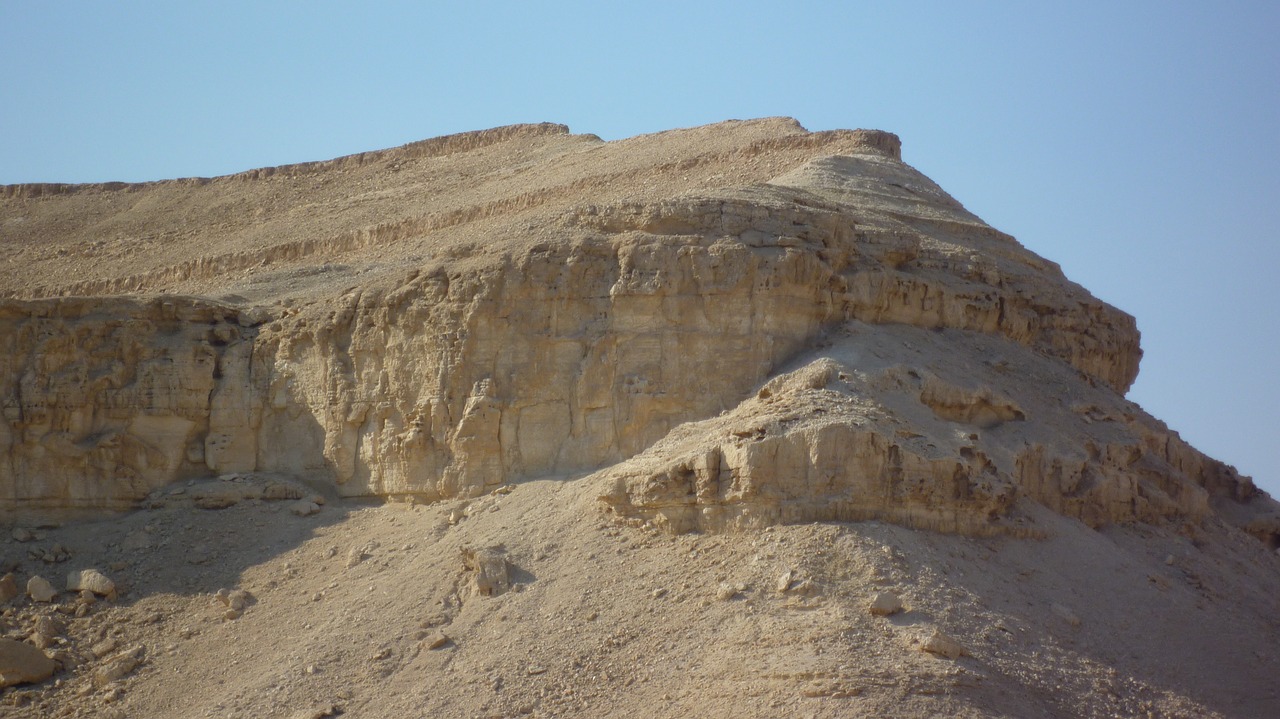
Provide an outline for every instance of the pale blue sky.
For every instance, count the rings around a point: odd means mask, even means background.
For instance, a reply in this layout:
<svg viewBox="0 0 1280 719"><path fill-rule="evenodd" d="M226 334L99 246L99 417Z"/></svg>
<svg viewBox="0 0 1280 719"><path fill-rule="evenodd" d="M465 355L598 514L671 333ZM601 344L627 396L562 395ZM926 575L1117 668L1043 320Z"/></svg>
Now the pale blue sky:
<svg viewBox="0 0 1280 719"><path fill-rule="evenodd" d="M153 179L216 174L386 147L437 135L518 122L553 121L609 139L733 118L789 114L811 129L868 127L901 134L905 158L989 222L1060 265L1072 279L1137 317L1147 355L1131 397L1203 450L1234 465L1280 496L1280 383L1274 374L1280 350L1277 280L1280 258L1280 2L1074 2L1057 4L1010 2L724 2L570 3L97 2L49 3L0 0L0 183Z"/></svg>

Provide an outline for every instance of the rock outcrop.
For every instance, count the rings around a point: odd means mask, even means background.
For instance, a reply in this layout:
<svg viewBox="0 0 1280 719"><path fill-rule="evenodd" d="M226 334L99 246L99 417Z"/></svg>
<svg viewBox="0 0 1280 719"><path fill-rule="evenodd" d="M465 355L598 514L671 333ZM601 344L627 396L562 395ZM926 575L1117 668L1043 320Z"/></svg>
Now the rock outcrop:
<svg viewBox="0 0 1280 719"><path fill-rule="evenodd" d="M610 511L676 529L718 530L778 522L876 518L948 531L1036 533L1020 506L1033 501L1092 524L1123 521L1199 522L1228 501L1232 520L1271 542L1280 534L1273 503L1235 471L1196 452L1122 396L1136 375L1141 352L1134 318L1096 299L1010 237L989 227L901 159L897 137L876 131L806 132L789 120L723 124L606 144L552 125L504 128L331 161L218 178L135 185L8 187L0 214L17 232L34 277L9 276L0 313L0 506L10 511L125 508L176 479L253 472L300 477L350 496L472 497L521 478L599 471ZM74 267L83 275L56 285L52 278ZM126 257L160 240L154 257Z"/></svg>

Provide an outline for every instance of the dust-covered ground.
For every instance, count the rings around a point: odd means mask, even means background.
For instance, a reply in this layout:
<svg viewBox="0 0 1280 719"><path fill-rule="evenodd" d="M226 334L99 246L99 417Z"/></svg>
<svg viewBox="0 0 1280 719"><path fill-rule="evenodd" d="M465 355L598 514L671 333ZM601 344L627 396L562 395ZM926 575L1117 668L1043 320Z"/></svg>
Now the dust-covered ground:
<svg viewBox="0 0 1280 719"><path fill-rule="evenodd" d="M1279 557L1238 531L1213 524L1179 533L1145 526L1094 529L1032 507L1049 539L975 539L917 531L880 523L824 523L722 535L671 535L613 520L600 510L596 477L532 480L481 498L433 505L356 503L328 498L319 512L299 517L297 501L254 498L268 479L247 474L215 486L200 481L162 493L145 509L123 516L26 530L37 538L0 544L21 581L38 573L60 589L69 570L97 567L117 584L118 597L87 604L68 591L47 604L16 598L2 612L5 637L28 639L42 616L53 618L58 630L47 650L67 666L42 684L8 688L0 698L0 714L13 717L596 716L979 716L1040 717L1143 716L1268 716L1277 705ZM954 641L962 656L947 656L922 650L937 632ZM192 498L231 494L248 497L221 509L199 509ZM898 596L903 610L880 617L869 606L884 591ZM233 612L218 592L246 591L243 612ZM138 661L114 682L105 676L124 656ZM57 546L70 558L52 563L36 558Z"/></svg>

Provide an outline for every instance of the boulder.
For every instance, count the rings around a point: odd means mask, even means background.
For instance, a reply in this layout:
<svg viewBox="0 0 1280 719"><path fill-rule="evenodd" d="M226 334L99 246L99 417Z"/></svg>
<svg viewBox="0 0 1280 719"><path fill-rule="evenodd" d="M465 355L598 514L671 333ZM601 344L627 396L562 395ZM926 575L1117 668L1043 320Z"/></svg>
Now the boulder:
<svg viewBox="0 0 1280 719"><path fill-rule="evenodd" d="M0 688L25 683L39 682L51 676L56 669L56 664L44 652L29 644L6 638L0 638Z"/></svg>
<svg viewBox="0 0 1280 719"><path fill-rule="evenodd" d="M116 592L116 584L99 570L90 568L70 572L67 576L67 590L74 592L88 591L100 596L114 596Z"/></svg>

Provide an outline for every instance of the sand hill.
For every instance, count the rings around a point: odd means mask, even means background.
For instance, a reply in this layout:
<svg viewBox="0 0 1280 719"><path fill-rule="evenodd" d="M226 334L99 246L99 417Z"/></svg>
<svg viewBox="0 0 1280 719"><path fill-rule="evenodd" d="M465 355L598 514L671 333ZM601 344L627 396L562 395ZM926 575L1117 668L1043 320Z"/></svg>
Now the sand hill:
<svg viewBox="0 0 1280 719"><path fill-rule="evenodd" d="M1202 454L1125 397L1142 357L1136 323L979 218L903 160L897 136L870 130L814 132L780 118L726 123L608 142L549 124L502 127L315 163L151 183L0 186L0 511L8 524L1 543L0 714L25 717L684 716L1263 717L1280 707L1280 505L1229 466Z"/></svg>

